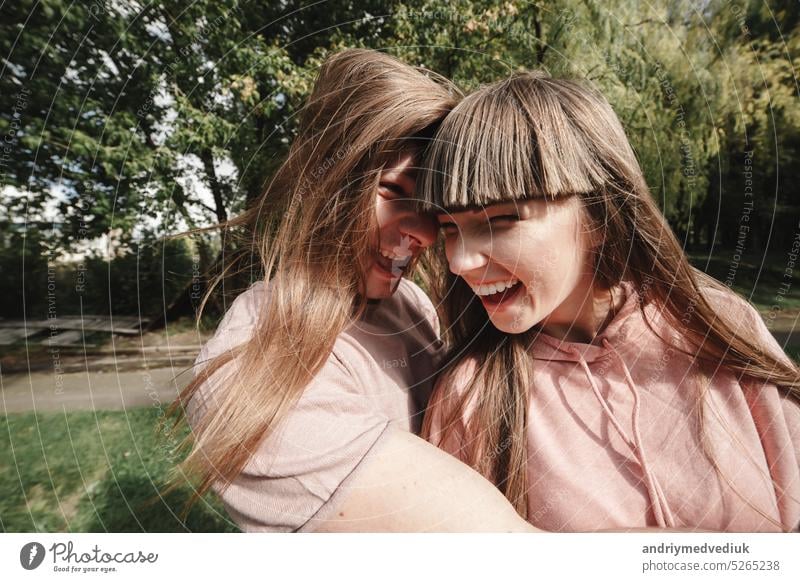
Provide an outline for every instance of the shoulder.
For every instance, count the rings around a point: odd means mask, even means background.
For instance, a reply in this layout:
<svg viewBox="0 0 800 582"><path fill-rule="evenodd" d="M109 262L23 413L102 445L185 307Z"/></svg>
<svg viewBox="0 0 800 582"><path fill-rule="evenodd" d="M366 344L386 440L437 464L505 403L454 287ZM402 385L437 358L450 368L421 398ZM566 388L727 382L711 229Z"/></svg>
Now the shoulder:
<svg viewBox="0 0 800 582"><path fill-rule="evenodd" d="M768 324L756 308L750 302L733 291L719 284L719 285L706 287L702 289L704 296L713 310L731 329L735 334L754 339L756 348L760 351L768 353L774 358L792 366L795 365L785 352L783 347L773 335Z"/></svg>
<svg viewBox="0 0 800 582"><path fill-rule="evenodd" d="M704 298L716 315L720 318L736 332L754 331L760 336L769 334L764 321L756 307L743 297L721 284L707 285L701 287L701 292Z"/></svg>
<svg viewBox="0 0 800 582"><path fill-rule="evenodd" d="M425 413L425 427L423 431L428 441L464 461L469 457L464 441L468 420L474 410L476 390L468 398L465 395L471 381L478 369L478 362L473 356L467 356L441 374L438 380L432 397Z"/></svg>
<svg viewBox="0 0 800 582"><path fill-rule="evenodd" d="M421 308L434 308L428 296L416 283L411 280L406 278L402 278L399 283L396 292L398 297L405 301L418 306Z"/></svg>
<svg viewBox="0 0 800 582"><path fill-rule="evenodd" d="M269 292L269 286L265 281L261 280L253 284L233 301L218 327L218 331L232 328L245 327L254 327L258 321L259 316L263 308L266 303Z"/></svg>
<svg viewBox="0 0 800 582"><path fill-rule="evenodd" d="M195 361L194 372L195 376L201 372L203 367L215 358L247 342L251 337L258 323L260 315L267 301L268 287L264 281L258 281L234 299L213 334L203 345Z"/></svg>
<svg viewBox="0 0 800 582"><path fill-rule="evenodd" d="M700 287L703 296L712 308L721 315L733 318L738 318L743 317L749 320L757 319L761 319L757 309L747 300L732 290L720 284L705 284Z"/></svg>
<svg viewBox="0 0 800 582"><path fill-rule="evenodd" d="M451 391L462 395L477 373L479 365L477 357L473 355L468 355L454 363L445 370L440 378L440 382L444 385Z"/></svg>

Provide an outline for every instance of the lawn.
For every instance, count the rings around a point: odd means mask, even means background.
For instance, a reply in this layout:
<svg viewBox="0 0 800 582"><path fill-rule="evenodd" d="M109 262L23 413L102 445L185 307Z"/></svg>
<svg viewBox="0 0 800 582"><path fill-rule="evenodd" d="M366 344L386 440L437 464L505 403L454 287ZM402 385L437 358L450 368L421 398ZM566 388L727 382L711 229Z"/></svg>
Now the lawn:
<svg viewBox="0 0 800 582"><path fill-rule="evenodd" d="M721 251L710 258L706 255L691 253L689 257L692 264L722 282L730 281L735 291L752 302L762 313L770 311L777 304L781 310L800 310L800 285L796 285L793 277L787 277L785 270L787 265L785 254L755 255L743 255L737 263L732 260L732 251ZM788 291L785 286L788 282Z"/></svg>
<svg viewBox="0 0 800 582"><path fill-rule="evenodd" d="M13 414L0 418L0 527L6 532L238 532L217 499L210 495L192 508L185 521L180 519L184 504L192 492L188 484L166 496L158 496L165 485L169 469L175 462L173 448L166 437L154 431L160 420L158 409L141 408L127 411L80 412L37 414L31 413Z"/></svg>

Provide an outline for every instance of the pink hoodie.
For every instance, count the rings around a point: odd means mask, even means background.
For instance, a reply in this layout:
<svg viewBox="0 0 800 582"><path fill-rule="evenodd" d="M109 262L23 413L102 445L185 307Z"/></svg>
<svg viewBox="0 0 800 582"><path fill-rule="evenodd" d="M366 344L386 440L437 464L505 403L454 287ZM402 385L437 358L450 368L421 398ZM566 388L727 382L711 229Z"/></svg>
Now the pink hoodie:
<svg viewBox="0 0 800 582"><path fill-rule="evenodd" d="M710 380L704 408L706 440L719 471L703 453L696 418L697 389L701 380L694 359L671 347L646 325L634 287L624 282L626 302L593 345L561 341L540 333L530 352L537 362L528 404L528 519L534 526L551 531L578 531L622 527L691 527L729 531L776 531L797 529L800 520L800 404L772 385L760 385L719 368ZM440 379L426 414L433 414L431 441L464 461L472 441L463 415L450 438L442 440L441 424L475 372L475 360L469 358L460 363L446 385ZM753 307L734 294L709 289L709 297L719 312L729 314L738 325L753 327L776 354L787 358ZM645 307L646 316L660 336L675 343L680 337L652 304Z"/></svg>

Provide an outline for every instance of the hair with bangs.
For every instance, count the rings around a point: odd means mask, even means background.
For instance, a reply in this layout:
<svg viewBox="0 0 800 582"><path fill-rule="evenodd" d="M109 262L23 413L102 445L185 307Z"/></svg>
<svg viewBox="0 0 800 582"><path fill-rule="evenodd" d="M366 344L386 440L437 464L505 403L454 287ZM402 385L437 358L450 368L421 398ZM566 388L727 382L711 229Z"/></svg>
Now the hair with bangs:
<svg viewBox="0 0 800 582"><path fill-rule="evenodd" d="M728 288L691 266L650 192L621 123L604 96L581 83L529 71L484 87L464 99L443 121L427 151L425 163L416 181L420 206L439 213L523 199L578 196L587 228L593 232L595 285L600 292L611 292L623 279L632 283L642 298L641 306L657 301L670 323L683 332L688 346L673 346L701 362L704 371L696 384L698 424L702 428L709 378L719 366L762 383L775 383L796 397L800 394L800 377L796 366L772 352L751 329L737 331L730 315L713 309L704 290L712 287L732 294ZM528 351L538 332L537 327L522 334L507 334L497 330L467 284L449 271L440 252L440 277L433 286L434 303L439 306L450 354L443 376L445 381L466 357L478 358L478 370L462 396L443 419L441 441L464 420L467 401L476 403L468 419L470 465L495 483L523 517L527 517L526 446L527 408L534 363ZM701 431L700 446L719 473ZM756 512L773 520L736 491ZM423 435L430 438L430 423L425 421Z"/></svg>
<svg viewBox="0 0 800 582"><path fill-rule="evenodd" d="M542 197L549 198L590 193L614 182L614 170L629 169L613 167L613 158L608 157L608 149L616 149L629 159L635 159L627 139L612 139L624 135L615 114L601 96L567 81L547 77L543 73L535 72L516 76L487 87L467 97L444 121L428 151L425 170L418 180L419 195L424 206L438 211L488 205L494 203ZM617 126L610 136L606 126L610 122ZM580 113L580 117L571 117L570 110Z"/></svg>

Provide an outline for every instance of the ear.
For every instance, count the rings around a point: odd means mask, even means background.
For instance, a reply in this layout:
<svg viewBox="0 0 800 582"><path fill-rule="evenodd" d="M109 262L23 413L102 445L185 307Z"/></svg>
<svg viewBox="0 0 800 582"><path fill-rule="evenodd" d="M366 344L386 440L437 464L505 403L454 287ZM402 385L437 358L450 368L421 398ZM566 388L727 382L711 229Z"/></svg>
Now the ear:
<svg viewBox="0 0 800 582"><path fill-rule="evenodd" d="M580 209L578 215L580 222L581 232L585 239L587 248L590 252L595 253L599 252L605 240L605 230L598 220L592 217L584 202L581 200Z"/></svg>

